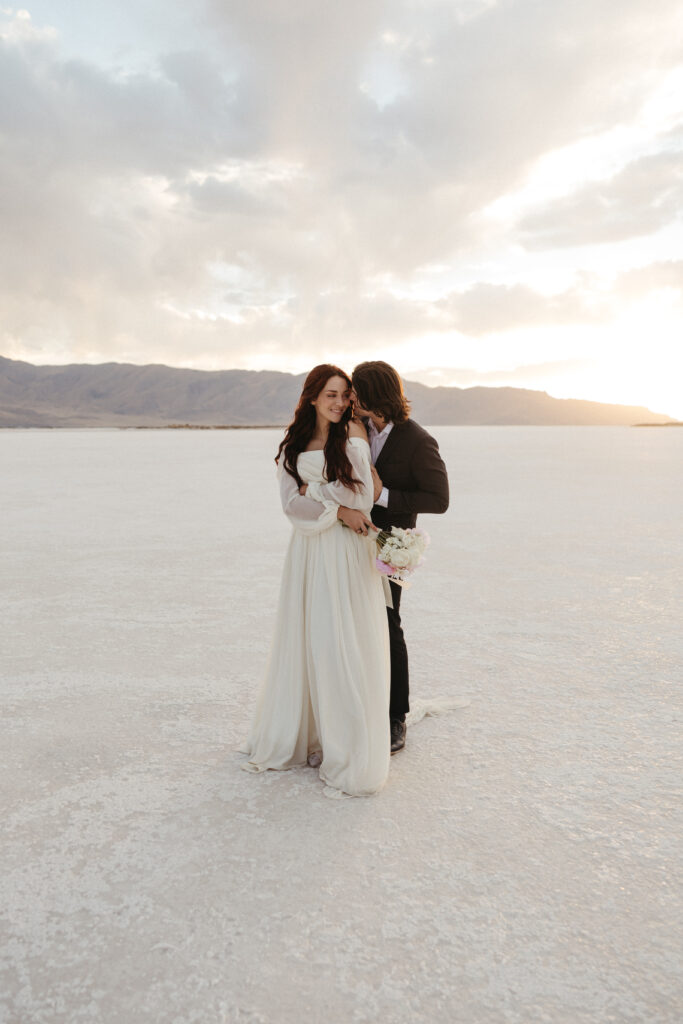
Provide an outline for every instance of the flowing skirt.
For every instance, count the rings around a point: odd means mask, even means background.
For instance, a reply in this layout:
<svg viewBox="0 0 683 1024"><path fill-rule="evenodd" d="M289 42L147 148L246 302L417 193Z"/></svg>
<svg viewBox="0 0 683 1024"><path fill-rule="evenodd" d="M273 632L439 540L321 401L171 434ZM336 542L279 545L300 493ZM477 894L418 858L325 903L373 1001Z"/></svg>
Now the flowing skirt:
<svg viewBox="0 0 683 1024"><path fill-rule="evenodd" d="M284 565L274 637L247 745L249 760L241 766L247 771L282 770L306 764L308 753L321 752L320 777L330 788L349 795L366 795L378 791L387 779L390 754L389 705L390 666L386 609L381 578L374 568L375 543L371 538L362 537L338 524L310 537L294 529Z"/></svg>

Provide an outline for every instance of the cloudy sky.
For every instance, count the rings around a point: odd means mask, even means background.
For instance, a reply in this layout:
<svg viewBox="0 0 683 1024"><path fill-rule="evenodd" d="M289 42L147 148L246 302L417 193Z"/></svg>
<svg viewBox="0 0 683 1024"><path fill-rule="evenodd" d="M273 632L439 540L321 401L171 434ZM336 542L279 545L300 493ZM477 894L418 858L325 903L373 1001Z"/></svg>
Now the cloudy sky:
<svg viewBox="0 0 683 1024"><path fill-rule="evenodd" d="M298 372L328 358L350 369L360 358L386 358L407 377L428 383L511 385L547 390L553 395L638 404L683 418L683 11L680 0L199 0L176 0L36 0L23 10L0 3L0 353L37 363L124 361L205 368L271 368Z"/></svg>

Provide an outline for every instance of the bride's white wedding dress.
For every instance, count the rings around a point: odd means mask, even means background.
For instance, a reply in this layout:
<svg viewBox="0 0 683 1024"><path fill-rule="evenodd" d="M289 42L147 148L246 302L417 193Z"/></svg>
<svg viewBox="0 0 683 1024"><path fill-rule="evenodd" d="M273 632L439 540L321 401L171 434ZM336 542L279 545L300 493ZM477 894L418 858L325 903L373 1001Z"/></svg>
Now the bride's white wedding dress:
<svg viewBox="0 0 683 1024"><path fill-rule="evenodd" d="M321 752L320 778L327 784L326 795L367 795L378 791L387 779L390 758L389 709L390 666L386 609L382 581L374 566L375 542L344 527L336 516L340 504L370 512L374 500L369 445L363 438L351 437L345 446L355 477L363 483L357 493L338 482L327 483L324 473L324 451L307 451L299 454L297 466L301 479L309 485L306 497L299 495L295 478L278 468L283 509L294 527L284 565L274 637L247 745L248 761L241 766L247 771L282 770L306 764L309 753Z"/></svg>

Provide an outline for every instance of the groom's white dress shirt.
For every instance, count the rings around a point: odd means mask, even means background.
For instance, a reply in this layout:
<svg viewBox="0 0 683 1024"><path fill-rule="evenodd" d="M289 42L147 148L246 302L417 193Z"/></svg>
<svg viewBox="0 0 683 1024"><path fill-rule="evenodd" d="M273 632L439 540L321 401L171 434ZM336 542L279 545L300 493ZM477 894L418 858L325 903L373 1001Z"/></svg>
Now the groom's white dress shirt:
<svg viewBox="0 0 683 1024"><path fill-rule="evenodd" d="M393 422L388 422L381 431L377 430L372 419L368 419L368 430L371 454L371 460L374 467L380 454L393 427ZM381 492L375 503L383 507L388 507L388 489L384 486Z"/></svg>

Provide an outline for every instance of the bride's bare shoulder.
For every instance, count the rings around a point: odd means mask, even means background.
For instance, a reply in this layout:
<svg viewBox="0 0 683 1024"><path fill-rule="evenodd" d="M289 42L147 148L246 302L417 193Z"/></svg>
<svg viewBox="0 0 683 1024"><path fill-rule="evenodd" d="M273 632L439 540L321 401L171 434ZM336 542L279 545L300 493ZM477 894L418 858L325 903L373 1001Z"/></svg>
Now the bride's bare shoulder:
<svg viewBox="0 0 683 1024"><path fill-rule="evenodd" d="M365 426L360 420L353 419L348 422L348 437L360 437L367 441L368 441L368 435Z"/></svg>

